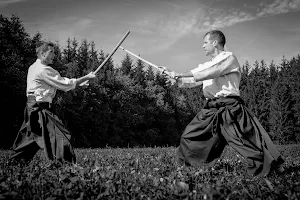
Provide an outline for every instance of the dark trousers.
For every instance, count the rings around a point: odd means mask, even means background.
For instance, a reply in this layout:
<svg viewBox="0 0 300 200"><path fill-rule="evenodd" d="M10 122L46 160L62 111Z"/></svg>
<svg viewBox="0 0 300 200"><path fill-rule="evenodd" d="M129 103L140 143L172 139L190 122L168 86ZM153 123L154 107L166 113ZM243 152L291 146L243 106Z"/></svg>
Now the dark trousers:
<svg viewBox="0 0 300 200"><path fill-rule="evenodd" d="M36 102L34 96L29 96L24 112L24 121L13 144L13 149L16 153L11 158L20 158L28 160L32 159L33 157L39 149L43 149L46 157L50 160L60 161L61 162L65 161L75 163L76 159L75 153L70 143L71 136L68 130L64 126L60 119L53 113L50 107L50 104L45 102Z"/></svg>
<svg viewBox="0 0 300 200"><path fill-rule="evenodd" d="M253 113L245 107L242 98L235 96L237 97L226 97L213 99L206 101L204 108L198 113L192 121L188 124L181 137L180 144L177 150L177 154L180 162L189 165L197 166L204 163L213 166L215 162L221 155L226 145L230 146L241 155L246 158L248 164L247 173L256 175L261 174L265 175L269 173L272 166L279 165L284 162L275 146L267 133Z"/></svg>

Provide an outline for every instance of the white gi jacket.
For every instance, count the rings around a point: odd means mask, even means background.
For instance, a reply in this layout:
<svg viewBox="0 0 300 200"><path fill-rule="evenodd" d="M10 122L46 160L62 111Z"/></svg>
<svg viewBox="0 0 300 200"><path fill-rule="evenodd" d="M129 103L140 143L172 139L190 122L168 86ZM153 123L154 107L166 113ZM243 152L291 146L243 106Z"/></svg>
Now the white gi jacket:
<svg viewBox="0 0 300 200"><path fill-rule="evenodd" d="M206 98L221 97L225 97L230 95L235 96L240 96L239 86L241 77L240 65L236 57L230 52L222 52L210 61L203 64L199 64L199 66L191 71L194 77L188 78L181 78L179 82L179 87L194 87L203 84L203 93Z"/></svg>
<svg viewBox="0 0 300 200"><path fill-rule="evenodd" d="M58 71L49 66L42 64L40 59L37 59L36 62L31 65L28 70L27 81L27 88L26 92L27 96L29 95L33 95L36 97L36 101L39 102L47 102L52 103L53 98L55 97L56 91L58 89L64 91L68 91L74 89L76 86L76 79L70 79L65 77L61 77L61 76Z"/></svg>

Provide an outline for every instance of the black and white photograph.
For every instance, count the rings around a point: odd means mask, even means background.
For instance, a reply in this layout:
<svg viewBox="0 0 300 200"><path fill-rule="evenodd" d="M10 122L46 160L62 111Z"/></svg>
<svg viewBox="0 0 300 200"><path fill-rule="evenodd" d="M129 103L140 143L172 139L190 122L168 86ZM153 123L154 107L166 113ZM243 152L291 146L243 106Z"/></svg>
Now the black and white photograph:
<svg viewBox="0 0 300 200"><path fill-rule="evenodd" d="M162 200L300 200L300 0L81 0L0 0L0 76L2 116L0 122L0 200L103 200Z"/></svg>

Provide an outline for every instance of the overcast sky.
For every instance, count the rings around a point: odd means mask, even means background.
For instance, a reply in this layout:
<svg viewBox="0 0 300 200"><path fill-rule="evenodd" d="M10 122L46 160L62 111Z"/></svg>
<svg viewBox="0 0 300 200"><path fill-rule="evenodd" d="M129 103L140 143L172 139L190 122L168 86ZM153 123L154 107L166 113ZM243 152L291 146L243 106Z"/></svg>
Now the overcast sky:
<svg viewBox="0 0 300 200"><path fill-rule="evenodd" d="M242 65L247 59L252 66L255 60L279 63L284 56L289 59L300 54L300 0L164 0L31 0L0 0L0 13L7 17L16 14L24 25L27 32L32 36L39 31L45 40L58 41L64 47L68 37L75 38L80 42L84 39L95 42L97 49L102 49L109 54L127 31L131 31L122 46L156 65L162 65L179 72L184 72L195 68L200 63L204 63L210 59L204 55L202 47L204 33L212 29L219 29L224 32L227 39L227 48L237 56ZM114 63L119 66L121 61L124 57L124 51L118 50L113 57Z"/></svg>

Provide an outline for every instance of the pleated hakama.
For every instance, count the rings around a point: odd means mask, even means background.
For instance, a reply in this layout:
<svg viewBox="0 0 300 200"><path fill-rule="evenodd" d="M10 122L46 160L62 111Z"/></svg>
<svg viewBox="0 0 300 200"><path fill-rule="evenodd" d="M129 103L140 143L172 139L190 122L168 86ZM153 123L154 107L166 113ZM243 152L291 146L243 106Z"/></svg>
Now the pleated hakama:
<svg viewBox="0 0 300 200"><path fill-rule="evenodd" d="M266 175L269 173L272 166L278 166L284 162L275 146L271 140L268 134L254 115L249 109L245 107L243 100L237 96L230 97L224 97L207 100L203 108L186 127L181 137L180 144L177 149L177 153L180 163L188 165L197 166L204 164L209 166L213 166L218 158L220 157L226 145L230 146L247 160L248 167L247 168L248 174L258 175L259 174Z"/></svg>
<svg viewBox="0 0 300 200"><path fill-rule="evenodd" d="M18 158L28 160L32 159L39 149L43 149L44 152L47 159L62 162L67 161L65 162L76 163L76 158L75 153L72 147L70 142L71 136L70 132L66 129L61 121L52 111L48 103L44 102L36 102L34 97L29 96L27 104L24 111L24 121L13 144L13 149L16 153L11 158Z"/></svg>

